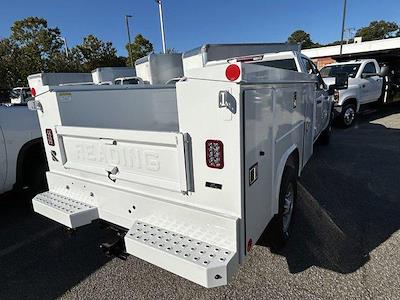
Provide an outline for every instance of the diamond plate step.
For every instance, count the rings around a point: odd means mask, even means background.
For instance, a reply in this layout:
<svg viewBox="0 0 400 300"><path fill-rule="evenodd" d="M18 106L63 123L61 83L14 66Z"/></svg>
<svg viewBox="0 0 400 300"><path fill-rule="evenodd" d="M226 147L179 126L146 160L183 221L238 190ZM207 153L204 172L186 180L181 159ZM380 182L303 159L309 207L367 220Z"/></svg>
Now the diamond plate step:
<svg viewBox="0 0 400 300"><path fill-rule="evenodd" d="M174 232L140 221L136 221L132 228L128 232L125 237L125 241L127 253L135 256L169 271L206 287L214 287L227 284L229 278L238 265L237 256L235 252Z"/></svg>
<svg viewBox="0 0 400 300"><path fill-rule="evenodd" d="M87 204L69 197L48 191L37 195L32 200L34 211L53 220L71 228L76 228L85 225L90 224L93 220L98 219L98 211L96 207Z"/></svg>

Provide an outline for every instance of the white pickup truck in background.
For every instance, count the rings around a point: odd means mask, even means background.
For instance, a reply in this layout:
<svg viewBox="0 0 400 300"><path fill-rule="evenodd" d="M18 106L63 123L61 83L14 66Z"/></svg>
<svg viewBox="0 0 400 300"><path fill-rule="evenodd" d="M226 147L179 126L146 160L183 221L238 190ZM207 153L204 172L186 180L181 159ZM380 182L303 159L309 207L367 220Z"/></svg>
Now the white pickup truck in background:
<svg viewBox="0 0 400 300"><path fill-rule="evenodd" d="M38 96L28 105L38 113L50 170L47 175L50 190L36 196L32 203L35 211L71 228L75 228L88 224L97 219L102 219L119 229L119 242L103 244L103 248L114 254L119 249L207 287L221 286L227 283L268 225L272 221L275 239L282 242L288 238L297 195L297 179L313 152L314 141L329 125L330 104L325 119L316 116L317 99L329 101L328 92L320 78L314 74L314 68L309 61L294 50L285 63L294 64L294 70L269 66L268 55L292 45L244 44L239 45L208 45L182 57L188 62L182 79L174 85L45 86L39 78L29 78L30 87L36 90Z"/></svg>
<svg viewBox="0 0 400 300"><path fill-rule="evenodd" d="M4 105L0 105L0 194L11 190L14 188L23 188L28 187L36 191L39 191L46 187L45 174L47 166L40 129L39 122L36 114L29 110L27 106Z"/></svg>
<svg viewBox="0 0 400 300"><path fill-rule="evenodd" d="M325 82L328 86L333 84L336 76L342 74L348 77L348 88L336 91L334 98L334 107L340 122L344 127L348 127L352 125L357 113L363 105L379 101L383 95L384 89L384 78L387 74L388 70L385 66L381 68L375 59L364 59L360 60L354 60L346 62L336 63L327 65L320 70L321 74Z"/></svg>
<svg viewBox="0 0 400 300"><path fill-rule="evenodd" d="M28 87L16 87L11 90L10 97L10 102L13 104L26 104L29 100L32 97L30 88Z"/></svg>

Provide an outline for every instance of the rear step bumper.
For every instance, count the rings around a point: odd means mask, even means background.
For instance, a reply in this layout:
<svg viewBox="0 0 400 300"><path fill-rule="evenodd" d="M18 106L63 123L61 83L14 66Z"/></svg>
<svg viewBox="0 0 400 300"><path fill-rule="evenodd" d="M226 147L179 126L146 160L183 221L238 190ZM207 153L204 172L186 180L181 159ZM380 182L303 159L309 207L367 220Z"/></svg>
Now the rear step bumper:
<svg viewBox="0 0 400 300"><path fill-rule="evenodd" d="M48 191L37 195L32 200L34 211L40 214L71 228L75 228L89 224L94 220L99 218L98 211L96 207L90 205L76 200L63 195Z"/></svg>
<svg viewBox="0 0 400 300"><path fill-rule="evenodd" d="M132 228L128 232L125 237L126 252L160 267L194 282L208 288L225 285L238 265L238 258L235 252L174 232L140 221L136 221Z"/></svg>
<svg viewBox="0 0 400 300"><path fill-rule="evenodd" d="M208 288L226 285L238 266L239 262L238 254L234 249L236 248L229 231L221 231L221 226L230 226L234 230L237 225L237 220L224 219L209 215L196 210L196 214L205 222L196 222L195 217L191 223L188 218L184 219L185 214L190 216L191 211L176 207L178 219L174 219L172 215L166 216L159 216L147 215L132 221L129 226L133 225L124 237L126 252L137 257L189 280ZM89 224L94 220L99 218L99 208L58 193L48 191L38 195L32 200L34 211L40 214L71 228L75 228ZM208 226L214 219L219 226Z"/></svg>

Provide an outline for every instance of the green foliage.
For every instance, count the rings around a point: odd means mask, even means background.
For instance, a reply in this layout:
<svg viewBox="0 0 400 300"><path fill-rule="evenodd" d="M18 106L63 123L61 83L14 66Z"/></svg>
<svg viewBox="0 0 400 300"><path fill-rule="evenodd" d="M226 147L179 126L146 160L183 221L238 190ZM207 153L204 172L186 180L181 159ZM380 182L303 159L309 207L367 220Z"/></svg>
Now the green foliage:
<svg viewBox="0 0 400 300"><path fill-rule="evenodd" d="M129 44L126 45L126 50L127 48L129 54L128 61L128 62L132 61L134 63L136 60L141 58L153 52L153 46L151 42L145 38L140 34L137 34L135 38L133 43Z"/></svg>
<svg viewBox="0 0 400 300"><path fill-rule="evenodd" d="M0 88L3 89L9 88L13 86L17 86L20 80L18 75L20 70L18 68L17 64L15 63L17 58L20 54L17 47L12 43L10 39L4 39L0 41Z"/></svg>
<svg viewBox="0 0 400 300"><path fill-rule="evenodd" d="M368 26L360 28L356 33L356 36L362 37L364 41L368 41L375 40L384 39L396 36L400 36L399 25L394 22L388 22L381 20L379 21L375 21L371 22Z"/></svg>
<svg viewBox="0 0 400 300"><path fill-rule="evenodd" d="M76 46L76 50L72 51L73 56L81 62L83 67L84 71L88 72L99 67L121 66L125 66L126 62L124 58L119 58L117 55L117 50L113 47L111 42L103 42L93 35L89 35L84 38L82 45Z"/></svg>
<svg viewBox="0 0 400 300"><path fill-rule="evenodd" d="M0 79L0 88L10 88L27 85L27 78L29 75L41 72L89 72L95 68L105 66L126 66L126 58L117 56L116 49L113 47L111 42L104 42L92 35L85 37L83 43L69 50L68 58L63 48L64 45L59 28L49 28L46 20L42 18L31 17L22 20L16 21L11 28L11 32L10 37L0 40Z"/></svg>
<svg viewBox="0 0 400 300"><path fill-rule="evenodd" d="M287 41L290 43L299 43L302 45L302 49L306 49L313 48L321 46L321 45L312 41L311 38L310 34L302 30L296 30L289 36Z"/></svg>

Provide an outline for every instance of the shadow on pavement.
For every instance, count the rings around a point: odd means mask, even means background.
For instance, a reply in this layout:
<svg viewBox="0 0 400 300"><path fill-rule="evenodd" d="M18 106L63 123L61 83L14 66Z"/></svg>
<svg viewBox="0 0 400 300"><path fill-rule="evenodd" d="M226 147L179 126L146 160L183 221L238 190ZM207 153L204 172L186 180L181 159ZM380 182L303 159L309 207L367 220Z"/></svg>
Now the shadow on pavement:
<svg viewBox="0 0 400 300"><path fill-rule="evenodd" d="M99 224L92 224L81 229L78 234L71 236L64 231L63 227L49 220L34 213L32 209L30 200L32 196L26 193L11 193L0 198L0 299L54 299L61 295L98 269L108 261L99 248L99 244L105 241L107 232L99 229Z"/></svg>
<svg viewBox="0 0 400 300"><path fill-rule="evenodd" d="M312 266L316 266L342 273L354 272L368 262L370 252L388 239L392 234L400 229L400 105L393 105L375 113L361 116L355 127L343 130L336 128L329 147L317 146L312 157L303 172L299 187L299 200L291 240L284 248L275 252L286 257L290 272L295 273L300 272ZM271 246L266 232L257 244Z"/></svg>

